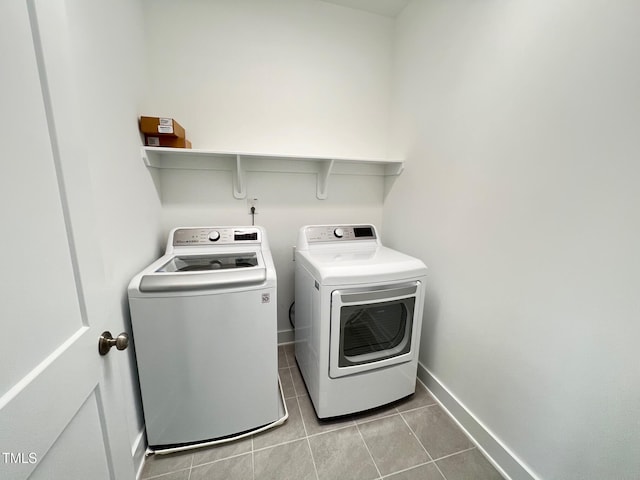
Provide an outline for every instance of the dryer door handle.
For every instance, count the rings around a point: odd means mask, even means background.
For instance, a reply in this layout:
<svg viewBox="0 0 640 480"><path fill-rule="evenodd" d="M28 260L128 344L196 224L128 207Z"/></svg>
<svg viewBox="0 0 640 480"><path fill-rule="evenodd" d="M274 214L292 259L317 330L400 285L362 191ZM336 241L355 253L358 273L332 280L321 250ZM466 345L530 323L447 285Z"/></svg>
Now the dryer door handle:
<svg viewBox="0 0 640 480"><path fill-rule="evenodd" d="M353 292L343 291L338 291L341 303L347 303L351 304L356 303L365 303L383 300L390 300L396 298L406 297L415 295L417 290L417 284L415 284L400 286L395 286L392 288Z"/></svg>

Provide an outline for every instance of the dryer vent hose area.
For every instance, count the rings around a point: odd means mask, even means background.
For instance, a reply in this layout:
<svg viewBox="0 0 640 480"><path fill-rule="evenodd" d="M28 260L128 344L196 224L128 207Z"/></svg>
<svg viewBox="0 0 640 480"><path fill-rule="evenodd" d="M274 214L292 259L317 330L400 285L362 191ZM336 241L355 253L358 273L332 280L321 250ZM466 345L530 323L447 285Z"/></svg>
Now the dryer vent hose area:
<svg viewBox="0 0 640 480"><path fill-rule="evenodd" d="M290 305L289 310L289 321L293 329L294 328L295 330L295 301Z"/></svg>

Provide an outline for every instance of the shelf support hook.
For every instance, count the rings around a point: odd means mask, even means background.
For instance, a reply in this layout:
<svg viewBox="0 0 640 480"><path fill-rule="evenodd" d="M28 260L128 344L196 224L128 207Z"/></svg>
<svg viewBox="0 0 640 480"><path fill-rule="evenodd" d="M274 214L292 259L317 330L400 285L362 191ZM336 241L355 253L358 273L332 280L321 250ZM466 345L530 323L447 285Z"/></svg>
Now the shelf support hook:
<svg viewBox="0 0 640 480"><path fill-rule="evenodd" d="M334 159L329 159L331 160L322 161L317 175L317 198L321 200L327 199L328 195L328 188L329 178L334 165Z"/></svg>
<svg viewBox="0 0 640 480"><path fill-rule="evenodd" d="M242 167L242 162L241 155L236 155L236 161L235 168L233 171L233 194L236 199L242 199L246 198L245 170Z"/></svg>

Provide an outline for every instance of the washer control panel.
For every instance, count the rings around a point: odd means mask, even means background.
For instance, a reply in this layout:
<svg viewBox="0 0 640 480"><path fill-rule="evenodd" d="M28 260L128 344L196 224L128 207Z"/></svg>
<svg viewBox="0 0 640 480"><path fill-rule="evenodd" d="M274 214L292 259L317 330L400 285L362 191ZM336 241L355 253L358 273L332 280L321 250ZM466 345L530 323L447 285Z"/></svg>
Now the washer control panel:
<svg viewBox="0 0 640 480"><path fill-rule="evenodd" d="M335 226L312 226L307 228L305 232L306 238L309 243L343 241L374 240L377 238L375 228L371 225L337 225Z"/></svg>
<svg viewBox="0 0 640 480"><path fill-rule="evenodd" d="M252 228L201 227L203 228L184 228L178 229L174 232L172 246L208 246L218 244L261 243L261 237L259 229Z"/></svg>

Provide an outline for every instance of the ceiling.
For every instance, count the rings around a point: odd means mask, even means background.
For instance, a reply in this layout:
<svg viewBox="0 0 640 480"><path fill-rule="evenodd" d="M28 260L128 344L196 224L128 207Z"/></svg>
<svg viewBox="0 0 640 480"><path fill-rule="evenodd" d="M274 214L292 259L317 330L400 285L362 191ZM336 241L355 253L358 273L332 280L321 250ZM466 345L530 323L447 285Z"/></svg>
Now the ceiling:
<svg viewBox="0 0 640 480"><path fill-rule="evenodd" d="M393 18L397 16L406 6L411 0L321 0L326 2L361 10Z"/></svg>

